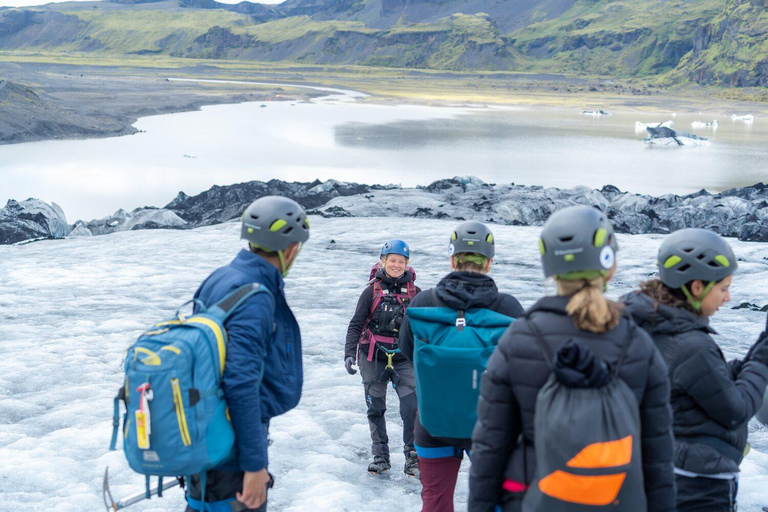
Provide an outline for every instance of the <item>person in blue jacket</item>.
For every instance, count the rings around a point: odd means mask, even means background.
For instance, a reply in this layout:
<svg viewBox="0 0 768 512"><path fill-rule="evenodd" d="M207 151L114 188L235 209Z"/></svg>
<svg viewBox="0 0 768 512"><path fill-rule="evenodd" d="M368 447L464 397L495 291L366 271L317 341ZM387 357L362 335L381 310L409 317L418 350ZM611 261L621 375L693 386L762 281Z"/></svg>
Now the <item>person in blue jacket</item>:
<svg viewBox="0 0 768 512"><path fill-rule="evenodd" d="M251 297L230 316L225 325L229 337L222 386L235 434L235 455L228 462L208 472L205 488L205 511L210 512L266 511L267 489L273 485L272 477L268 472L268 428L270 419L294 408L299 402L303 382L301 340L298 324L286 301L283 290L283 280L309 236L309 222L302 207L290 198L267 196L254 201L246 210L242 218L241 237L248 241L248 249L242 249L231 263L214 271L202 284L195 294L195 299L207 306L213 305L241 286L252 283L259 283L270 291L275 301L267 294L258 294ZM200 475L192 475L189 484L186 512L198 511L202 508Z"/></svg>

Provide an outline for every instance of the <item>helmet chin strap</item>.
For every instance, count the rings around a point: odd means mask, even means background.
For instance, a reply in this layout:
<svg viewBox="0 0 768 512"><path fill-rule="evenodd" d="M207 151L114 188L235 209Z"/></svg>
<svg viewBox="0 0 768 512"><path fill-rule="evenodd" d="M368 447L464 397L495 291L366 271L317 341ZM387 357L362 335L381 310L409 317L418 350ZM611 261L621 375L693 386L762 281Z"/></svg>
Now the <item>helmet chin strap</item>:
<svg viewBox="0 0 768 512"><path fill-rule="evenodd" d="M689 303L697 313L701 314L701 307L703 301L716 283L717 282L711 280L699 296L698 298L694 298L690 291L685 284L681 288Z"/></svg>
<svg viewBox="0 0 768 512"><path fill-rule="evenodd" d="M281 274L284 279L288 274L293 264L296 260L303 246L300 242L296 251L290 264L286 266L284 251L282 250L277 251L278 256L281 264L281 270L282 268Z"/></svg>

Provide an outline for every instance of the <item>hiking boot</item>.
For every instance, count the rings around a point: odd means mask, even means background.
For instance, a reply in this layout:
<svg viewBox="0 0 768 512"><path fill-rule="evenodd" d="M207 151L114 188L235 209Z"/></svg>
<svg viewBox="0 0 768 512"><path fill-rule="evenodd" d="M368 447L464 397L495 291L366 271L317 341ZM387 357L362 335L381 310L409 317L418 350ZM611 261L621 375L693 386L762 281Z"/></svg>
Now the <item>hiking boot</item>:
<svg viewBox="0 0 768 512"><path fill-rule="evenodd" d="M406 457L404 468L404 472L406 475L420 479L420 474L418 458L415 452L411 452L411 454Z"/></svg>
<svg viewBox="0 0 768 512"><path fill-rule="evenodd" d="M391 468L390 464L388 460L381 456L375 456L373 461L368 467L369 473L374 474L383 474L387 472Z"/></svg>

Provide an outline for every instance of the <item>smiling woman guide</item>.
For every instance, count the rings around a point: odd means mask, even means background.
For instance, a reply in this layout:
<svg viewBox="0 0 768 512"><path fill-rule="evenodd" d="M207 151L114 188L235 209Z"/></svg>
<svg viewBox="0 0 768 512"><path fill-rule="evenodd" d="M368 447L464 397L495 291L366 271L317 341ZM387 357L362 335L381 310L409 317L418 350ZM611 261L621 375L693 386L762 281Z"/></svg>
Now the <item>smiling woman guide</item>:
<svg viewBox="0 0 768 512"><path fill-rule="evenodd" d="M403 240L390 240L383 245L380 255L380 264L374 266L372 278L360 297L353 317L348 326L345 349L345 366L349 374L357 373L351 366L357 362L363 381L374 458L367 470L373 474L386 473L390 468L390 456L385 418L387 386L390 380L397 393L400 403L400 413L403 423L403 435L405 462L404 471L408 476L419 477L419 469L414 444L414 420L417 408L413 364L401 355L396 343L405 311L411 301L420 290L414 285L415 273L408 265L411 250Z"/></svg>
<svg viewBox="0 0 768 512"><path fill-rule="evenodd" d="M658 257L659 278L642 283L640 291L624 296L626 307L638 324L652 336L668 367L671 386L671 403L674 415L675 461L678 512L700 511L717 512L735 511L739 467L747 444L748 422L760 406L768 377L768 345L762 336L744 359L727 362L711 335L716 333L709 325L709 319L730 299L729 290L738 263L729 244L717 234L703 229L683 229L667 236L661 245Z"/></svg>

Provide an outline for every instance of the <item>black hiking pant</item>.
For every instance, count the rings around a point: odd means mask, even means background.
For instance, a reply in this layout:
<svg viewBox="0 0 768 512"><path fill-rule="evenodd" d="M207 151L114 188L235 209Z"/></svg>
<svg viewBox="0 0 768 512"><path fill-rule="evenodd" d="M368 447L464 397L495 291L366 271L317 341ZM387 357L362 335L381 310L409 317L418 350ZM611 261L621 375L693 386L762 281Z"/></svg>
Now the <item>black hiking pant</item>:
<svg viewBox="0 0 768 512"><path fill-rule="evenodd" d="M733 479L726 480L701 477L691 478L676 474L677 494L677 512L736 512L736 496L738 488L738 482Z"/></svg>
<svg viewBox="0 0 768 512"><path fill-rule="evenodd" d="M374 456L381 456L388 460L390 456L385 418L387 386L390 381L399 398L400 414L403 424L403 451L407 458L414 449L414 422L417 409L417 400L415 390L415 377L412 363L404 359L393 361L393 370L386 370L386 361L378 360L374 357L373 361L367 361L365 354L361 353L359 367L363 380L367 410L367 415L372 441L372 452Z"/></svg>
<svg viewBox="0 0 768 512"><path fill-rule="evenodd" d="M257 509L248 509L241 503L236 500L236 494L242 492L244 475L244 472L229 472L212 470L207 472L206 493L206 510L212 510L211 504L216 502L231 501L226 507L219 503L215 510L219 509L234 512L267 512L267 500ZM200 475L192 475L187 483L189 496L196 500L201 500ZM198 512L199 509L193 507L188 504L184 512Z"/></svg>

